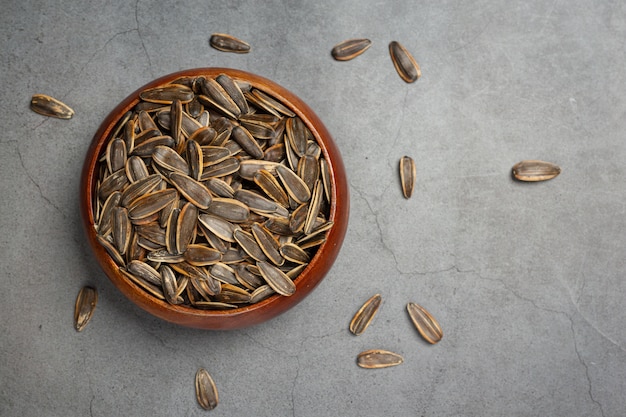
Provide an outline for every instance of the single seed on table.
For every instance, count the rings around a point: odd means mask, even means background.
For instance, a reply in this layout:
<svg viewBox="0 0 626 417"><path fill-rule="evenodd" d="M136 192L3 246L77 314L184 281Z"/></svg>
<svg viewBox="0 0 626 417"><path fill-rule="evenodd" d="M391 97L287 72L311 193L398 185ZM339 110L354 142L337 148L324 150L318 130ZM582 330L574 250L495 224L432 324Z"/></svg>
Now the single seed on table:
<svg viewBox="0 0 626 417"><path fill-rule="evenodd" d="M42 94L36 94L32 96L30 106L33 111L42 115L62 119L69 119L73 117L74 111L68 106L62 102L50 96Z"/></svg>
<svg viewBox="0 0 626 417"><path fill-rule="evenodd" d="M533 182L549 180L559 175L561 171L560 167L553 163L537 160L524 160L514 165L512 169L512 173L515 179L522 181Z"/></svg>
<svg viewBox="0 0 626 417"><path fill-rule="evenodd" d="M376 294L368 299L356 313L350 323L349 330L355 335L360 335L365 331L378 311L382 301L380 294Z"/></svg>
<svg viewBox="0 0 626 417"><path fill-rule="evenodd" d="M239 39L227 34L217 33L213 33L210 39L210 45L214 48L221 51L225 52L240 53L249 53L251 48L249 44Z"/></svg>
<svg viewBox="0 0 626 417"><path fill-rule="evenodd" d="M403 361L402 356L390 351L374 349L362 352L357 357L357 362L358 366L368 369L374 369L383 368L400 365Z"/></svg>
<svg viewBox="0 0 626 417"><path fill-rule="evenodd" d="M340 61L345 61L350 60L360 55L366 51L371 45L371 41L368 39L350 39L342 42L334 46L331 52L334 59Z"/></svg>
<svg viewBox="0 0 626 417"><path fill-rule="evenodd" d="M74 326L78 333L82 331L91 319L95 310L98 298L98 295L96 289L91 287L85 286L79 292L75 303L74 320Z"/></svg>
<svg viewBox="0 0 626 417"><path fill-rule="evenodd" d="M217 406L219 401L217 388L212 378L206 369L202 368L199 368L196 374L195 379L196 398L201 407L206 410L212 410Z"/></svg>
<svg viewBox="0 0 626 417"><path fill-rule="evenodd" d="M443 333L439 324L429 312L422 307L414 303L407 303L407 309L408 313L413 323L422 337L429 343L434 344L440 341L443 337Z"/></svg>
<svg viewBox="0 0 626 417"><path fill-rule="evenodd" d="M411 54L407 51L405 47L396 41L392 41L389 45L389 51L394 67L399 75L405 82L410 83L417 81L421 76L421 69Z"/></svg>
<svg viewBox="0 0 626 417"><path fill-rule="evenodd" d="M403 156L400 160L400 176L402 189L404 197L408 200L412 195L416 179L416 169L414 161L411 157L407 156Z"/></svg>

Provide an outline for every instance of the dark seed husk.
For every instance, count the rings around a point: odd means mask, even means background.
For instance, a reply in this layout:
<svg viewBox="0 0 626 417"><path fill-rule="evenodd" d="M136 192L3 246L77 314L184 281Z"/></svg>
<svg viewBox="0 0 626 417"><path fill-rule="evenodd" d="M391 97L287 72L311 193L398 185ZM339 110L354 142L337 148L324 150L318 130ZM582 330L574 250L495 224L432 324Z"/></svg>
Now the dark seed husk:
<svg viewBox="0 0 626 417"><path fill-rule="evenodd" d="M332 49L331 53L334 59L341 61L345 61L350 60L360 55L366 51L371 45L371 41L368 39L350 39L342 42L338 44Z"/></svg>
<svg viewBox="0 0 626 417"><path fill-rule="evenodd" d="M194 95L193 91L187 86L179 84L170 84L165 86L153 88L145 90L140 93L140 98L145 101L164 104L170 104L177 99L182 103L188 103L193 99Z"/></svg>
<svg viewBox="0 0 626 417"><path fill-rule="evenodd" d="M396 41L392 41L389 45L389 50L392 61L397 72L405 82L410 83L417 81L421 75L421 69L411 54L407 51L405 47Z"/></svg>
<svg viewBox="0 0 626 417"><path fill-rule="evenodd" d="M210 39L210 45L214 48L221 51L225 52L240 53L249 53L251 48L249 44L239 39L227 34L217 33L213 33Z"/></svg>

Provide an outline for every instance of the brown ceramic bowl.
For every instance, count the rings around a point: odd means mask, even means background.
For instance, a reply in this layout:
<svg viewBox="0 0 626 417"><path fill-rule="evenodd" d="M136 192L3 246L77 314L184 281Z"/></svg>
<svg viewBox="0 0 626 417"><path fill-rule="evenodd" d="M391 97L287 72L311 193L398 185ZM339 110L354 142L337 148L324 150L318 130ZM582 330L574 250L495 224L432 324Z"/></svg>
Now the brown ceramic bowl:
<svg viewBox="0 0 626 417"><path fill-rule="evenodd" d="M98 262L113 284L131 301L154 316L176 324L197 328L223 330L247 327L266 321L283 313L303 300L322 280L331 268L339 252L347 228L349 212L349 195L345 171L340 153L329 133L315 113L298 97L270 80L247 72L224 68L201 68L186 70L161 77L140 88L125 99L108 115L97 131L88 150L83 168L80 189L80 210L88 241ZM189 307L172 305L151 296L120 273L116 264L97 240L94 226L93 205L97 173L99 172L99 157L104 151L110 134L121 117L139 102L139 93L146 89L166 84L182 76L201 76L214 77L224 72L232 78L247 81L253 86L279 100L301 118L316 138L329 165L331 174L332 190L329 218L335 224L328 233L326 242L321 245L307 267L295 280L296 290L294 295L287 297L276 294L256 304L231 310L202 310Z"/></svg>

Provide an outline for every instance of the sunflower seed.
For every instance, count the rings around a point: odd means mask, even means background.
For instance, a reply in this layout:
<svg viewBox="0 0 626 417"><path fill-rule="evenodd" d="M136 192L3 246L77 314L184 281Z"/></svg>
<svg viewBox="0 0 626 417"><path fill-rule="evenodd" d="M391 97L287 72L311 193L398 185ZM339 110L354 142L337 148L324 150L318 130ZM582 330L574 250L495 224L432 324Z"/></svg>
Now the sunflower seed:
<svg viewBox="0 0 626 417"><path fill-rule="evenodd" d="M189 139L186 143L186 159L188 163L190 170L190 176L195 180L200 181L202 173L203 167L203 152L199 143L194 140Z"/></svg>
<svg viewBox="0 0 626 417"><path fill-rule="evenodd" d="M125 170L127 177L130 182L136 182L149 176L150 175L147 168L145 164L141 158L137 156L132 156L127 159Z"/></svg>
<svg viewBox="0 0 626 417"><path fill-rule="evenodd" d="M231 136L233 140L239 144L246 153L255 159L262 159L264 155L263 151L258 143L248 130L241 126L235 126L232 132Z"/></svg>
<svg viewBox="0 0 626 417"><path fill-rule="evenodd" d="M203 94L198 97L201 102L206 105L208 104L213 106L224 114L231 118L236 119L241 115L241 110L232 98L216 80L211 78L202 78L200 82L200 87Z"/></svg>
<svg viewBox="0 0 626 417"><path fill-rule="evenodd" d="M294 294L296 290L296 287L294 283L286 274L276 267L264 261L258 261L257 265L261 274L269 286L276 292L284 296L290 296Z"/></svg>
<svg viewBox="0 0 626 417"><path fill-rule="evenodd" d="M308 136L308 130L300 118L291 118L287 120L285 129L287 136L289 144L297 155L299 157L303 156L306 153Z"/></svg>
<svg viewBox="0 0 626 417"><path fill-rule="evenodd" d="M128 272L152 284L157 286L161 286L162 280L160 273L150 265L144 262L136 260L132 260L127 267Z"/></svg>
<svg viewBox="0 0 626 417"><path fill-rule="evenodd" d="M435 344L441 340L443 336L443 333L439 324L431 314L422 307L414 303L407 303L407 310L411 320L420 334L428 343Z"/></svg>
<svg viewBox="0 0 626 417"><path fill-rule="evenodd" d="M161 300L165 300L165 297L162 290L162 286L153 284L142 279L129 272L123 268L118 268L119 272L136 285L140 287L153 296Z"/></svg>
<svg viewBox="0 0 626 417"><path fill-rule="evenodd" d="M129 207L128 205L129 216L131 220L145 218L156 213L173 201L176 197L176 190L172 189L165 189L162 190L146 194L135 200Z"/></svg>
<svg viewBox="0 0 626 417"><path fill-rule="evenodd" d="M561 171L560 167L552 163L538 160L525 160L513 165L512 172L514 178L520 181L527 181L532 182L549 180L559 175Z"/></svg>
<svg viewBox="0 0 626 417"><path fill-rule="evenodd" d="M304 181L292 170L282 165L279 165L275 167L277 173L288 194L297 202L301 204L309 201L311 194L309 189Z"/></svg>
<svg viewBox="0 0 626 417"><path fill-rule="evenodd" d="M240 162L239 171L239 175L244 179L248 180L252 180L256 172L260 170L265 170L271 173L273 176L276 172L277 167L281 165L276 162L267 161L263 160L244 160Z"/></svg>
<svg viewBox="0 0 626 417"><path fill-rule="evenodd" d="M112 225L113 212L115 208L119 206L122 198L122 193L118 191L112 193L105 201L103 205L98 225L98 233L101 235L107 235L111 231Z"/></svg>
<svg viewBox="0 0 626 417"><path fill-rule="evenodd" d="M330 169L328 163L324 158L319 160L320 166L320 172L321 178L323 182L324 188L324 193L327 202L331 202L331 190Z"/></svg>
<svg viewBox="0 0 626 417"><path fill-rule="evenodd" d="M110 175L105 178L100 185L99 190L99 196L101 200L105 200L114 192L122 190L129 182L126 176L125 169L120 169L114 172Z"/></svg>
<svg viewBox="0 0 626 417"><path fill-rule="evenodd" d="M249 271L243 263L240 263L234 266L235 274L237 281L244 287L252 291L256 290L256 289L264 284L262 277L253 273Z"/></svg>
<svg viewBox="0 0 626 417"><path fill-rule="evenodd" d="M300 264L307 264L310 260L310 256L301 248L295 244L291 243L285 243L280 248L280 254L288 261Z"/></svg>
<svg viewBox="0 0 626 417"><path fill-rule="evenodd" d="M228 198L214 198L208 208L206 209L207 213L213 214L220 217L225 220L235 223L245 222L250 217L250 210L246 205L237 200Z"/></svg>
<svg viewBox="0 0 626 417"><path fill-rule="evenodd" d="M334 59L340 61L345 61L350 60L360 55L366 51L371 45L371 41L368 39L350 39L342 42L334 46L331 52Z"/></svg>
<svg viewBox="0 0 626 417"><path fill-rule="evenodd" d="M177 172L172 172L169 177L171 183L180 193L184 197L200 209L207 209L210 205L212 201L212 198L209 191L202 183L197 181L186 175L181 174Z"/></svg>
<svg viewBox="0 0 626 417"><path fill-rule="evenodd" d="M138 144L137 145L137 141L133 150L133 154L142 157L150 157L153 153L157 147L161 146L171 148L176 145L172 137L165 135L160 136L155 136L148 139Z"/></svg>
<svg viewBox="0 0 626 417"><path fill-rule="evenodd" d="M170 133L174 141L177 150L180 149L182 142L182 124L183 114L182 105L179 99L174 99L171 106L170 115Z"/></svg>
<svg viewBox="0 0 626 417"><path fill-rule="evenodd" d="M283 188L271 173L267 170L261 169L256 172L253 177L253 181L272 199L277 203L283 207L287 207L289 203L287 194Z"/></svg>
<svg viewBox="0 0 626 417"><path fill-rule="evenodd" d="M140 93L140 98L145 101L155 103L166 104L170 104L177 99L182 103L188 103L193 99L194 95L193 91L187 86L179 84L170 84L165 86L152 88L145 90Z"/></svg>
<svg viewBox="0 0 626 417"><path fill-rule="evenodd" d="M294 117L297 115L287 107L277 100L260 90L256 89L251 89L251 95L246 96L250 101L250 96L255 97L251 100L256 100L254 104L260 105L264 109L270 113L279 116L284 115L288 117Z"/></svg>
<svg viewBox="0 0 626 417"><path fill-rule="evenodd" d="M305 154L299 159L297 167L297 173L299 177L303 180L309 189L309 190L313 190L316 181L320 175L320 166L318 160L314 156Z"/></svg>
<svg viewBox="0 0 626 417"><path fill-rule="evenodd" d="M216 77L216 80L231 98L233 102L235 102L240 111L241 114L246 114L250 112L249 107L241 89L237 84L232 78L225 74L221 74Z"/></svg>
<svg viewBox="0 0 626 417"><path fill-rule="evenodd" d="M407 156L403 156L400 160L400 175L401 183L403 194L406 199L409 199L412 195L414 188L416 177L416 169L414 161L411 157Z"/></svg>
<svg viewBox="0 0 626 417"><path fill-rule="evenodd" d="M357 357L357 362L358 366L368 369L373 369L384 368L399 365L403 362L403 358L398 354L384 350L378 350L368 350L360 353Z"/></svg>
<svg viewBox="0 0 626 417"><path fill-rule="evenodd" d="M210 191L220 197L229 198L233 198L235 192L231 186L225 181L219 178L211 178L203 183Z"/></svg>
<svg viewBox="0 0 626 417"><path fill-rule="evenodd" d="M161 274L162 278L162 283L163 293L167 302L174 305L182 304L184 301L182 297L178 293L177 282L175 274L171 268L166 265L162 265L160 269Z"/></svg>
<svg viewBox="0 0 626 417"><path fill-rule="evenodd" d="M240 201L250 208L250 210L263 214L264 213L271 213L275 212L278 208L277 203L266 198L260 195L256 192L251 190L245 189L240 189L234 192L234 198Z"/></svg>
<svg viewBox="0 0 626 417"><path fill-rule="evenodd" d="M114 172L119 170L126 167L125 166L127 158L127 151L126 144L121 138L116 138L109 142L106 151L106 162L110 172Z"/></svg>
<svg viewBox="0 0 626 417"><path fill-rule="evenodd" d="M303 232L307 235L312 233L314 229L317 216L319 214L323 198L323 186L321 180L317 180L313 189L312 197L311 197L305 220L303 227Z"/></svg>
<svg viewBox="0 0 626 417"><path fill-rule="evenodd" d="M241 229L234 230L233 236L235 240L245 252L249 255L254 259L258 261L263 261L268 260L261 248L252 234Z"/></svg>
<svg viewBox="0 0 626 417"><path fill-rule="evenodd" d="M219 401L218 396L218 392L214 382L211 376L204 368L200 368L197 372L195 378L196 397L199 404L204 410L212 410L217 406Z"/></svg>
<svg viewBox="0 0 626 417"><path fill-rule="evenodd" d="M274 264L279 266L284 263L284 259L280 253L278 241L274 237L269 230L257 223L253 223L251 226L252 233L259 246L268 259Z"/></svg>
<svg viewBox="0 0 626 417"><path fill-rule="evenodd" d="M100 244L106 251L113 260L118 266L125 266L125 261L123 257L119 253L115 247L111 242L101 235L97 235L96 237Z"/></svg>
<svg viewBox="0 0 626 417"><path fill-rule="evenodd" d="M132 226L128 214L127 209L123 207L117 207L113 210L112 225L112 233L115 246L120 254L124 255L129 245L132 231Z"/></svg>
<svg viewBox="0 0 626 417"><path fill-rule="evenodd" d="M382 300L380 294L376 294L367 300L357 312L354 316L350 323L349 330L355 335L359 335L363 333L369 325L373 319L377 312L381 304Z"/></svg>
<svg viewBox="0 0 626 417"><path fill-rule="evenodd" d="M199 222L205 226L209 230L221 239L230 242L235 242L234 233L239 228L232 223L218 216L207 214L199 214Z"/></svg>
<svg viewBox="0 0 626 417"><path fill-rule="evenodd" d="M205 245L199 244L188 245L186 252L185 250L184 255L184 259L190 264L194 266L205 266L212 265L216 263L221 261L222 257L222 253L215 249Z"/></svg>
<svg viewBox="0 0 626 417"><path fill-rule="evenodd" d="M33 111L42 115L62 119L68 119L73 118L74 112L70 107L58 100L50 96L42 94L36 94L32 96L30 106Z"/></svg>
<svg viewBox="0 0 626 417"><path fill-rule="evenodd" d="M82 332L91 319L95 310L98 298L97 289L87 286L80 289L76 299L74 315L74 326L77 332Z"/></svg>
<svg viewBox="0 0 626 417"><path fill-rule="evenodd" d="M124 190L121 194L121 199L120 204L125 207L127 207L137 200L137 199L154 190L159 186L162 180L161 176L157 174L153 174L146 177L133 183L124 189Z"/></svg>
<svg viewBox="0 0 626 417"><path fill-rule="evenodd" d="M240 53L249 53L251 48L249 44L239 39L227 34L217 33L213 33L210 39L210 45L214 48L221 51L225 52Z"/></svg>
<svg viewBox="0 0 626 417"><path fill-rule="evenodd" d="M201 177L201 181L205 181L211 178L216 177L223 177L232 174L236 172L240 169L240 164L239 160L233 157L229 157L220 162L212 165L203 167L203 172Z"/></svg>
<svg viewBox="0 0 626 417"><path fill-rule="evenodd" d="M392 41L389 45L389 51L394 67L399 75L405 82L410 83L417 81L421 76L421 69L411 54L407 51L405 47L396 41Z"/></svg>
<svg viewBox="0 0 626 417"><path fill-rule="evenodd" d="M218 262L211 266L209 270L210 276L219 281L225 283L235 285L239 284L235 275L235 271L230 267L222 262Z"/></svg>
<svg viewBox="0 0 626 417"><path fill-rule="evenodd" d="M185 253L189 244L193 240L196 229L198 214L198 210L196 206L190 202L184 205L179 214L176 225L176 247L177 253Z"/></svg>
<svg viewBox="0 0 626 417"><path fill-rule="evenodd" d="M266 284L258 287L251 294L250 303L253 304L257 303L263 300L276 293L276 291L270 286Z"/></svg>
<svg viewBox="0 0 626 417"><path fill-rule="evenodd" d="M152 154L152 160L167 171L179 172L185 175L189 175L190 171L188 163L175 150L170 147L164 146L156 146Z"/></svg>

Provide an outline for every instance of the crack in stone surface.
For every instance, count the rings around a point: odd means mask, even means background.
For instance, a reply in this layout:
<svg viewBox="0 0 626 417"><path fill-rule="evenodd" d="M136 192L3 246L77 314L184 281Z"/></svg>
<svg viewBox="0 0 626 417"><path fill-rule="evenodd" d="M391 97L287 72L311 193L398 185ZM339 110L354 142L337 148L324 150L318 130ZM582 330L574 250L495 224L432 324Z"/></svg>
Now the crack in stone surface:
<svg viewBox="0 0 626 417"><path fill-rule="evenodd" d="M38 183L32 176L28 170L25 165L24 159L19 147L17 144L15 148L17 153L20 164L23 170L27 177L30 181L36 188L38 193L43 200L50 206L59 213L60 213L63 218L66 219L68 218L66 214L52 201L44 194L42 188Z"/></svg>
<svg viewBox="0 0 626 417"><path fill-rule="evenodd" d="M529 303L537 309L543 311L564 316L569 321L572 334L572 336L574 351L580 363L584 369L585 376L588 387L588 394L591 401L598 407L601 414L604 417L605 415L602 405L593 395L593 387L591 378L589 374L589 369L580 352L578 347L574 325L574 321L571 314L564 311L551 309L546 307L539 306L533 299L523 296L506 284L504 280L500 278L494 279L485 277L476 272L475 274L479 279L491 282L496 282L502 285L503 288L520 300ZM588 323L586 319L582 318ZM595 327L591 326L596 330Z"/></svg>
<svg viewBox="0 0 626 417"><path fill-rule="evenodd" d="M135 29L137 33L141 43L142 47L147 59L150 72L153 78L154 77L151 60L145 44L144 39L139 28L139 15L138 11L139 1L141 0L136 0L135 5L135 21L136 25Z"/></svg>

